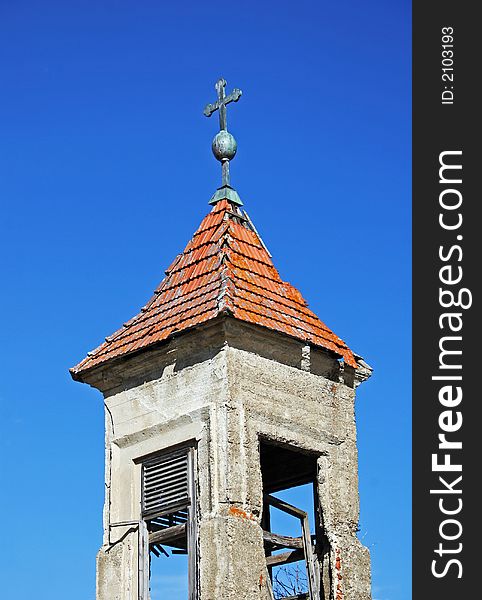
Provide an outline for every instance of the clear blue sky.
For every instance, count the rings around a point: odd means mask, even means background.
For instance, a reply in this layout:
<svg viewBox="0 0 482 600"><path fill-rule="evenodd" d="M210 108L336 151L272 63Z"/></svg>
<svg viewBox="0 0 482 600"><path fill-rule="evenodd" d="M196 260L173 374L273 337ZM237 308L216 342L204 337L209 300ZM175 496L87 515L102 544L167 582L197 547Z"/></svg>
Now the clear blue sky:
<svg viewBox="0 0 482 600"><path fill-rule="evenodd" d="M410 309L410 129L410 6L407 0L220 2L4 1L0 3L0 167L2 292L1 369L0 387L2 460L0 597L27 600L94 600L94 556L100 544L103 494L103 410L100 393L71 380L67 369L138 311L209 209L207 202L220 181L219 166L211 155L210 142L217 129L217 118L205 119L202 107L215 98L214 81L221 75L245 94L229 111L229 124L238 141L238 155L232 165L232 181L275 260L282 277L301 289L314 311L376 369L372 380L360 388L356 407L360 452L361 537L372 553L374 600L407 600L410 596Z"/></svg>

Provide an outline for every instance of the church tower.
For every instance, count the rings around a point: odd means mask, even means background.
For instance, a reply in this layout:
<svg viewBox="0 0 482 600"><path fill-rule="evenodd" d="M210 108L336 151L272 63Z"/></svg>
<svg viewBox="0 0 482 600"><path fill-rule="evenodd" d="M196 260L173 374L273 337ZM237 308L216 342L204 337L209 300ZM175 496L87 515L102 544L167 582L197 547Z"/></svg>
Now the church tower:
<svg viewBox="0 0 482 600"><path fill-rule="evenodd" d="M236 153L236 142L227 129L226 106L240 99L240 89L226 96L224 79L216 84L218 100L205 108L206 117L218 110L221 130L213 140L213 153L222 165L222 184L210 201L212 207L181 254L175 258L153 296L138 313L71 370L72 378L101 390L105 400L105 474L104 541L97 557L97 600L156 600L181 597L164 588L153 575L158 561L173 565L180 555L186 562L186 600L270 600L282 598L306 598L310 600L370 600L370 558L356 535L359 515L356 433L354 414L355 388L371 375L371 368L311 311L299 291L280 278L271 256L230 183L229 166ZM309 510L283 498L283 491L302 485L311 492L312 505ZM290 535L276 530L280 515L291 523ZM288 580L279 584L280 568Z"/></svg>

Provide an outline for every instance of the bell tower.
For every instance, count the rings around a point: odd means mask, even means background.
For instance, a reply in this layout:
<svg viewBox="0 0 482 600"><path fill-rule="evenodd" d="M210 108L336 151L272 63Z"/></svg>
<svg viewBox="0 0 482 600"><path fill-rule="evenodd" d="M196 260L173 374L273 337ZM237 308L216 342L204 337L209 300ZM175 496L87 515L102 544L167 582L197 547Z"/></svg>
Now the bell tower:
<svg viewBox="0 0 482 600"><path fill-rule="evenodd" d="M206 117L219 110L220 131L213 140L213 153L222 164L222 184L210 200L212 207L181 254L175 258L152 297L138 313L71 370L72 378L101 390L105 403L105 475L104 540L97 557L97 600L153 600L176 597L161 588L152 576L154 561L170 561L176 554L186 555L186 600L269 600L287 598L318 600L370 600L370 558L356 535L359 513L356 432L354 413L355 388L371 375L371 368L340 339L308 307L300 292L282 279L230 180L229 166L236 153L236 142L227 129L226 108L241 97L240 89L226 95L224 79L216 83L218 100L205 108ZM283 499L283 491L303 485L311 491L312 510ZM297 568L302 580L277 586L279 568ZM292 521L291 535L276 530L277 513Z"/></svg>

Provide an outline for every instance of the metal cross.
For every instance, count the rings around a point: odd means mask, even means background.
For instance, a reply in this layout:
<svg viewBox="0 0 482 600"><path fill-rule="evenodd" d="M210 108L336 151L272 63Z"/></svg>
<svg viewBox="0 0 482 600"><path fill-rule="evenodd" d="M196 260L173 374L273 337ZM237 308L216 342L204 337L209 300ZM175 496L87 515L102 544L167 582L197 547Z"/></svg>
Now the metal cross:
<svg viewBox="0 0 482 600"><path fill-rule="evenodd" d="M238 101L242 94L241 90L236 88L226 97L225 91L226 81L222 78L217 81L215 85L218 97L218 100L213 104L207 104L203 112L207 117L211 116L214 111L219 110L219 121L221 130L227 130L227 114L226 107L229 103Z"/></svg>

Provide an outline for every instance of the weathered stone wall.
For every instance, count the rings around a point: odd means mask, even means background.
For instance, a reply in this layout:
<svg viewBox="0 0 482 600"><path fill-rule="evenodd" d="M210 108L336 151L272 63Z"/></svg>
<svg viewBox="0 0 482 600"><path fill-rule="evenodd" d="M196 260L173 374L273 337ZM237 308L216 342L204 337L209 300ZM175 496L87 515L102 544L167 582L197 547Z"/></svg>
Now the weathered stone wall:
<svg viewBox="0 0 482 600"><path fill-rule="evenodd" d="M259 600L269 598L261 528L262 492L259 447L259 436L319 453L319 489L325 529L330 543L331 600L370 600L370 570L368 552L357 539L358 498L356 434L354 415L354 374L352 368L342 373L338 361L326 354L285 337L227 319L173 340L159 348L119 362L92 374L89 382L103 391L106 405L106 499L104 513L105 529L104 544L98 555L97 600L138 599L137 563L138 535L136 524L140 518L140 459L152 453L189 440L197 440L198 489L199 573L200 600Z"/></svg>
<svg viewBox="0 0 482 600"><path fill-rule="evenodd" d="M312 350L308 358L301 345L284 345L276 345L277 360L272 360L266 344L266 336L251 335L247 345L245 328L230 325L228 357L229 406L232 425L227 427L232 449L231 463L236 464L231 481L230 498L258 517L262 505L258 442L260 436L278 442L319 453L319 493L324 525L331 546L332 600L367 600L371 599L369 554L356 537L359 515L358 473L354 401L353 374L340 372L338 363L321 352Z"/></svg>

